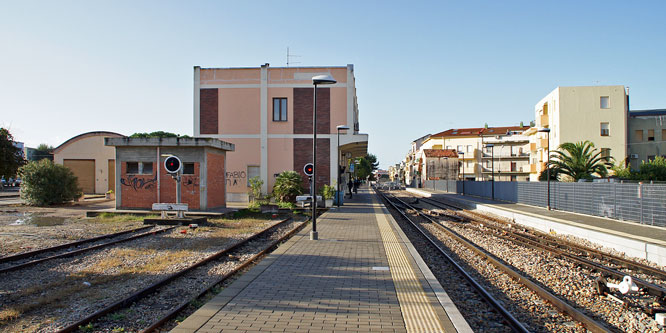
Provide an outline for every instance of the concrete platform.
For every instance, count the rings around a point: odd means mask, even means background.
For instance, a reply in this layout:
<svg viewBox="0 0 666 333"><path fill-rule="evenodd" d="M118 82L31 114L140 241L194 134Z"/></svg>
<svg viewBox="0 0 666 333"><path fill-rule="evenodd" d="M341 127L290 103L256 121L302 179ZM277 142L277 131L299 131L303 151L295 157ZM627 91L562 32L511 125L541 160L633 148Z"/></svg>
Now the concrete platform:
<svg viewBox="0 0 666 333"><path fill-rule="evenodd" d="M466 208L489 213L511 219L517 223L543 231L575 236L586 239L594 243L623 252L629 256L645 259L666 267L666 228L647 225L631 222L554 210L534 206L490 200L485 198L470 196L463 196L458 194L422 189L406 188L410 192L419 195L445 201L455 202Z"/></svg>
<svg viewBox="0 0 666 333"><path fill-rule="evenodd" d="M366 332L473 332L386 209L368 189L360 189L358 195L338 209L331 209L317 219L318 241L309 240L310 228L306 228L250 270L175 328L172 332L332 332L341 331Z"/></svg>

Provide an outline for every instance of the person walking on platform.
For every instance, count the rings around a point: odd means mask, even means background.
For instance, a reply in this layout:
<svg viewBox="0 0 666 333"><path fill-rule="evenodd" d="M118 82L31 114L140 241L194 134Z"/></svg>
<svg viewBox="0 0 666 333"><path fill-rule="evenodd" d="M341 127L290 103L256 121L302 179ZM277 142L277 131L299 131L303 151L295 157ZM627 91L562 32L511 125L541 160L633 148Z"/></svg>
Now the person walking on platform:
<svg viewBox="0 0 666 333"><path fill-rule="evenodd" d="M358 188L360 185L360 181L358 178L354 180L353 189L354 189L354 193L357 194Z"/></svg>
<svg viewBox="0 0 666 333"><path fill-rule="evenodd" d="M349 197L351 200L352 196L353 184L351 177L350 176L349 182L348 180L347 186L349 190Z"/></svg>

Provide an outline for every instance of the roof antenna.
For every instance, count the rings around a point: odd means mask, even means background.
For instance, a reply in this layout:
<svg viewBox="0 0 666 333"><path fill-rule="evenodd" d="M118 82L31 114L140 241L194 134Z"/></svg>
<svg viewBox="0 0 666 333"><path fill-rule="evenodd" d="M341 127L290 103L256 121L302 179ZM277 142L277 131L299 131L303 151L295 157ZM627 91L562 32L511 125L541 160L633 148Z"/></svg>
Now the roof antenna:
<svg viewBox="0 0 666 333"><path fill-rule="evenodd" d="M301 62L290 62L290 58L301 57L300 55L296 55L290 54L289 49L289 47L287 47L286 67L287 66L288 68L290 64L297 64Z"/></svg>

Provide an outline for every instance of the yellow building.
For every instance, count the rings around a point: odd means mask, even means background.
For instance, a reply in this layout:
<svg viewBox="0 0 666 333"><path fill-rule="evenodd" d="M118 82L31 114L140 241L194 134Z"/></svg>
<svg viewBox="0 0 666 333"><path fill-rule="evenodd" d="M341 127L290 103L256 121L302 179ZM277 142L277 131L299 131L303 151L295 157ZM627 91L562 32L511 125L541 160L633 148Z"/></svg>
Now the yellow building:
<svg viewBox="0 0 666 333"><path fill-rule="evenodd" d="M556 150L560 144L567 142L573 143L587 140L594 143L595 147L601 150L604 156L612 156L619 165L627 156L627 97L624 86L600 86L558 87L538 102L535 106L535 127L524 133L530 137L530 181L537 181L541 171L545 169L546 153L549 146L551 151ZM537 131L542 128L550 128L549 134Z"/></svg>

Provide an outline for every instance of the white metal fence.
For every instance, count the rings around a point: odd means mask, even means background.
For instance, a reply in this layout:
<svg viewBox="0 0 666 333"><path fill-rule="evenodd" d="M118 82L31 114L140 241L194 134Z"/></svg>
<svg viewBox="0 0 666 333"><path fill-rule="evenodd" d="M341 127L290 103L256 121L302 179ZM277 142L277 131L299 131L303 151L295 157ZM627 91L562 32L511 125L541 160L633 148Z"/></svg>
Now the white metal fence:
<svg viewBox="0 0 666 333"><path fill-rule="evenodd" d="M657 226L666 226L666 184L608 183L574 183L550 182L550 205L553 209L590 215L599 216ZM494 199L543 207L547 207L547 182L494 182ZM465 194L492 198L492 182L486 181L465 181ZM423 187L453 193L462 193L462 181L442 180L424 182Z"/></svg>

